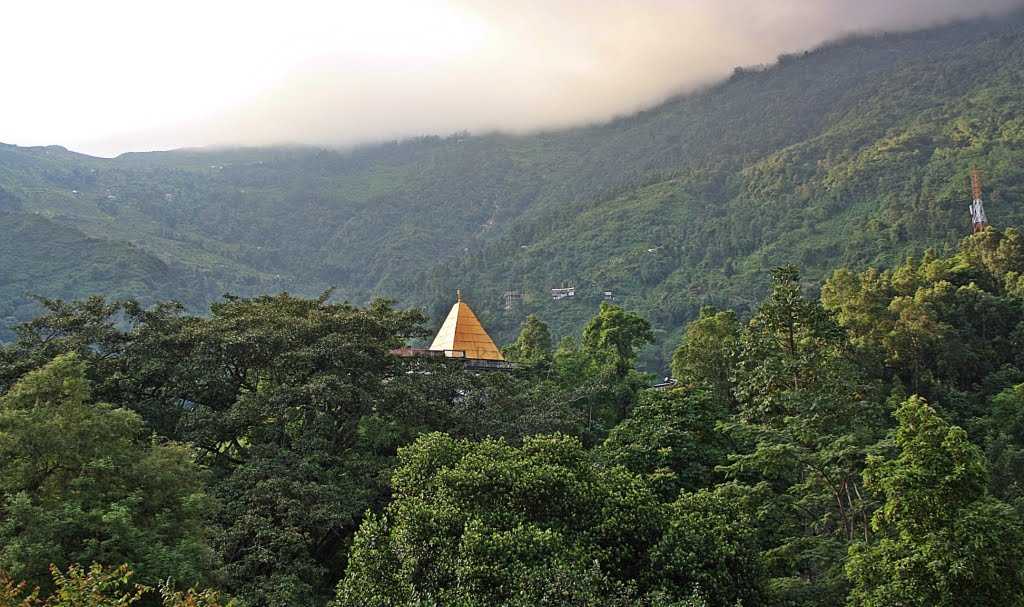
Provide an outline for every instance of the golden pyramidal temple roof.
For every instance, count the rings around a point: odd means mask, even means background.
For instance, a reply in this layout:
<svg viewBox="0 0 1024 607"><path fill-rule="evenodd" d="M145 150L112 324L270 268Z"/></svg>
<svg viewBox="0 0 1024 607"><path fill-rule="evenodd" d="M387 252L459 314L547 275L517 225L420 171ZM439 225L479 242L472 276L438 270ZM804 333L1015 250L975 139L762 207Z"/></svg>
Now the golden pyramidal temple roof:
<svg viewBox="0 0 1024 607"><path fill-rule="evenodd" d="M444 351L447 356L454 357L464 357L470 359L504 361L502 353L487 333L474 313L467 304L463 302L459 293L456 302L449 313L428 350L437 351Z"/></svg>

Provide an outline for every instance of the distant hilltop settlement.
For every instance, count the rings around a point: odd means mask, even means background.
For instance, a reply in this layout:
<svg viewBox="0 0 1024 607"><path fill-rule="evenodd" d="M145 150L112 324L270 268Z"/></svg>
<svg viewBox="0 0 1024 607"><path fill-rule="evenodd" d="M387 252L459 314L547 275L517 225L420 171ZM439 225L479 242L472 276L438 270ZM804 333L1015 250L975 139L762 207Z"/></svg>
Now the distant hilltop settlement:
<svg viewBox="0 0 1024 607"><path fill-rule="evenodd" d="M461 290L456 290L456 301L429 347L425 348L402 347L391 351L393 355L406 358L412 357L456 359L464 364L467 369L483 371L490 370L508 371L517 367L514 363L506 361L501 351L486 331L469 305L462 301ZM981 172L973 166L970 173L970 188L972 201L969 206L972 234L984 231L989 225L982 200ZM557 301L575 297L575 287L566 287L563 283L562 287L551 289L553 299ZM653 388L664 389L675 387L678 381L666 376L663 381L655 384ZM517 292L510 291L505 294L506 310L510 310L514 300L522 296ZM614 300L613 291L603 291L603 299Z"/></svg>

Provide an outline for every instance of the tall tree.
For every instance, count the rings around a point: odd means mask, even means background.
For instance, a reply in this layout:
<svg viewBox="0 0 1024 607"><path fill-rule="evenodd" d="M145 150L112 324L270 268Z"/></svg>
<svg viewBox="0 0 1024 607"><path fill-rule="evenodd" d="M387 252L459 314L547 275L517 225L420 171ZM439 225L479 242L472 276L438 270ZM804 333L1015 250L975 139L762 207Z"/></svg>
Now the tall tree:
<svg viewBox="0 0 1024 607"><path fill-rule="evenodd" d="M928 250L921 259L910 258L889 271L867 270L857 275L843 268L834 272L822 289L822 301L827 310L834 312L861 356L859 362L867 373L930 399L965 426L973 416L984 415L989 397L1024 380L1024 360L1019 354L1024 343L1024 308L1021 304L1020 277L1024 272L1021 237L1013 228L1002 231L990 229L963 239L956 254L943 258Z"/></svg>
<svg viewBox="0 0 1024 607"><path fill-rule="evenodd" d="M182 445L153 441L137 413L92 402L85 364L74 354L67 354L24 376L0 399L0 569L37 587L50 585L49 565L99 562L109 565L128 563L147 584L169 579L188 584L208 581L216 559L208 543L210 521L216 509L203 487L204 471L193 463L192 450Z"/></svg>
<svg viewBox="0 0 1024 607"><path fill-rule="evenodd" d="M1001 392L992 399L991 414L983 418L986 455L990 463L991 477L989 488L993 495L1010 503L1024 516L1024 384L1018 384Z"/></svg>
<svg viewBox="0 0 1024 607"><path fill-rule="evenodd" d="M844 332L825 309L802 294L797 270L791 266L774 270L772 291L742 333L735 392L740 408L735 422L728 425L738 443L750 446L731 456L727 474L739 480L757 478L771 485L790 517L788 527L779 528L770 556L779 592L799 595L812 604L828 604L846 595L841 562L846 544L869 533L870 504L861 489L860 474L867 449L882 437L884 417L871 389L851 360Z"/></svg>
<svg viewBox="0 0 1024 607"><path fill-rule="evenodd" d="M620 307L603 301L597 314L591 319L583 330L579 348L588 363L589 371L587 381L593 381L603 387L610 407L609 426L624 418L635 398L637 393L647 380L634 369L640 349L654 341L653 333L649 321Z"/></svg>
<svg viewBox="0 0 1024 607"><path fill-rule="evenodd" d="M687 325L682 342L672 356L672 370L674 377L684 384L692 384L708 390L720 406L733 408L733 375L739 348L739 340L742 327L734 311L703 307L698 318Z"/></svg>
<svg viewBox="0 0 1024 607"><path fill-rule="evenodd" d="M550 360L552 353L552 339L548 325L532 314L526 318L515 342L506 348L504 353L509 360L530 365L537 365Z"/></svg>
<svg viewBox="0 0 1024 607"><path fill-rule="evenodd" d="M643 479L619 466L597 465L578 440L563 436L537 436L526 439L520 448L495 439L473 443L434 433L422 437L401 452L401 462L392 479L396 497L382 515L367 517L356 537L349 567L338 587L335 607L402 605L509 605L566 604L592 606L669 604L691 598L695 586L709 591L705 599L712 605L758 604L761 577L758 556L749 540L753 532L748 521L727 500L705 493L687 494L667 505L656 499Z"/></svg>
<svg viewBox="0 0 1024 607"><path fill-rule="evenodd" d="M106 400L109 395L105 393L120 361L118 357L123 351L129 340L118 324L129 321L138 309L137 303L129 300L109 302L101 296L93 296L86 299L69 302L57 299L37 299L44 312L16 329L17 340L10 346L11 361L0 370L0 392L9 389L25 372L42 367L61 354L74 353L87 363L85 368L92 385L92 390Z"/></svg>
<svg viewBox="0 0 1024 607"><path fill-rule="evenodd" d="M315 300L282 295L247 299L231 298L212 306L209 319L197 319L181 328L191 370L188 391L189 410L181 425L220 477L216 493L224 504L217 544L225 561L221 570L227 589L253 605L314 605L322 602L334 584L330 573L343 562L348 540L365 510L385 500L388 459L366 442L366 423L386 402L386 380L404 376L401 359L388 354L408 337L423 335L421 313L396 311L387 302L377 301L365 309L327 302L327 294Z"/></svg>
<svg viewBox="0 0 1024 607"><path fill-rule="evenodd" d="M899 453L893 458L870 457L864 475L866 487L885 499L872 518L872 526L880 536L877 541L859 543L851 547L847 571L853 584L849 604L855 607L908 606L961 606L1018 605L1024 598L1024 570L1019 566L1024 556L1024 527L1012 507L988 495L986 461L980 449L969 441L963 429L948 424L921 399L911 396L895 414L900 423L894 440Z"/></svg>
<svg viewBox="0 0 1024 607"><path fill-rule="evenodd" d="M598 314L589 321L583 331L581 343L583 349L596 355L603 355L609 360L617 376L624 378L633 367L640 348L654 341L653 333L649 322L639 316L607 302L602 302Z"/></svg>
<svg viewBox="0 0 1024 607"><path fill-rule="evenodd" d="M676 389L667 391L647 390L641 393L635 406L627 418L611 430L607 438L596 450L598 457L613 464L621 465L635 473L644 475L661 498L666 501L674 501L682 489L693 491L712 486L718 478L715 468L724 462L731 446L725 434L717 428L718 422L727 419L729 412L709 393L703 390Z"/></svg>

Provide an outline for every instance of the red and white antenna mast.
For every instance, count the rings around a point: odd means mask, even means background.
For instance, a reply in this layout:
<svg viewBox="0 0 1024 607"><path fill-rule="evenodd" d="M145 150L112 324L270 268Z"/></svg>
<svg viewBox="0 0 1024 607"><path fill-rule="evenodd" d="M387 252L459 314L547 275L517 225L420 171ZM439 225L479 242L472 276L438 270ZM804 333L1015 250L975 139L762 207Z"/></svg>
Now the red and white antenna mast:
<svg viewBox="0 0 1024 607"><path fill-rule="evenodd" d="M982 190L980 172L976 167L972 167L971 174L971 178L972 202L970 206L970 211L972 223L972 233L977 233L982 231L989 226L982 202Z"/></svg>

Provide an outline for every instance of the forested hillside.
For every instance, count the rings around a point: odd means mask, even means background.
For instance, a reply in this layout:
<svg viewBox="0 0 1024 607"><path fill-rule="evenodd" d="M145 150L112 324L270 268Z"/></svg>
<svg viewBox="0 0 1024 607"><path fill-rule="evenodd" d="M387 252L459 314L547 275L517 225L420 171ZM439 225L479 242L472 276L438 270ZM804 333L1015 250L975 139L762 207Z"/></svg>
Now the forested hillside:
<svg viewBox="0 0 1024 607"><path fill-rule="evenodd" d="M103 292L113 297L136 297L147 304L168 299L178 299L195 307L202 306L210 296L209 287L181 268L172 268L158 257L124 241L112 241L89 237L73 227L36 214L5 212L0 211L0 230L5 236L0 242L0 253L4 266L0 287L0 316L5 327L11 326L20 318L29 318L39 312L39 303L27 294L48 294L74 298Z"/></svg>
<svg viewBox="0 0 1024 607"><path fill-rule="evenodd" d="M500 341L509 341L526 314L541 313L558 336L573 333L595 312L602 290L651 319L666 354L678 329L707 302L748 309L767 289L763 268L787 262L799 263L809 284L820 280L833 264L889 264L929 245L948 249L967 229L965 174L973 163L984 170L990 217L997 226L1024 221L1024 14L916 32L855 38L780 59L776 66L740 69L724 83L606 124L526 136L456 134L335 151L301 148L172 151L96 159L55 148L0 147L0 213L11 237L0 250L5 325L32 316L25 293L67 297L93 292L131 294L148 301L171 296L197 310L226 291L246 295L284 290L311 296L336 286L335 297L361 303L381 294L440 316L459 286ZM547 289L564 284L578 287L577 298L552 303ZM502 292L513 288L525 296L512 312L503 311Z"/></svg>

